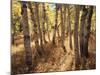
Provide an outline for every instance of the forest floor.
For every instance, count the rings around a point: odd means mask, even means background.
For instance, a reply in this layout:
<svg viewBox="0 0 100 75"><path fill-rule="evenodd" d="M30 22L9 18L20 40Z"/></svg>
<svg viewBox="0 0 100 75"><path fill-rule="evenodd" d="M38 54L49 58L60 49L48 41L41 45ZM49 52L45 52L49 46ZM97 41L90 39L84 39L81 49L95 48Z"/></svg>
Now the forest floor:
<svg viewBox="0 0 100 75"><path fill-rule="evenodd" d="M64 52L62 47L61 46L59 42L56 46L53 46L51 42L48 43L44 45L44 49L45 53L43 57L42 55L42 57L37 54L36 54L34 59L33 57L33 61L32 59L33 63L34 67L33 67L31 72L37 73L38 72L51 72L66 71L74 71L75 69L74 64L74 60L75 54L74 56L74 52L73 48L72 51L69 47L69 43L68 40L69 42L68 38L66 38L65 45L67 51L66 53ZM12 58L11 62L12 68L11 66L12 70L12 73L17 74L22 73L20 74L28 72L27 71L27 67L25 63L25 56L24 45L21 43L17 45L12 45L11 50L11 55L12 53L11 58ZM88 68L86 69L95 69L96 67L96 54L95 41L91 41L90 39L89 48L89 53L88 64ZM36 50L34 46L34 42L31 42L32 53L34 56L34 52L36 52ZM20 39L17 41L21 41L24 39Z"/></svg>

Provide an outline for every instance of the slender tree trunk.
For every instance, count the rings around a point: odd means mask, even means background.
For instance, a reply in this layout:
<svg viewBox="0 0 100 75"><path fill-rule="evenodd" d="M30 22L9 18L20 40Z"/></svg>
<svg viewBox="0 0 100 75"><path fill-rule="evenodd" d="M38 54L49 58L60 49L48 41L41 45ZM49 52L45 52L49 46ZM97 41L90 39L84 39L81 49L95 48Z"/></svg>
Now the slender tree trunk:
<svg viewBox="0 0 100 75"><path fill-rule="evenodd" d="M59 27L61 23L57 26L57 32L58 38L60 38Z"/></svg>
<svg viewBox="0 0 100 75"><path fill-rule="evenodd" d="M74 32L74 44L75 56L75 69L78 70L79 70L80 66L80 63L79 52L78 39L78 32L79 20L79 16L80 12L78 4L75 8L76 12L75 15L75 19Z"/></svg>
<svg viewBox="0 0 100 75"><path fill-rule="evenodd" d="M36 14L37 14L36 10L37 8L35 2L34 5L34 9L33 11L32 4L33 3L29 3L28 6L30 10L31 14L31 17L33 22L34 34L35 39L34 37L36 51L37 51L40 56L44 53L40 50L39 43L39 39L38 41L39 38L38 29L37 25L38 27L37 23L37 19ZM35 54L35 53L34 52L34 54Z"/></svg>
<svg viewBox="0 0 100 75"><path fill-rule="evenodd" d="M84 56L84 36L85 30L84 32L85 28L86 20L87 12L87 8L86 10L85 6L83 6L82 9L81 21L80 28L80 48L81 56Z"/></svg>
<svg viewBox="0 0 100 75"><path fill-rule="evenodd" d="M86 59L85 52L86 54L85 45L85 40L86 28L85 27L86 23L86 19L87 13L88 13L86 8L84 7L86 6L82 6L82 13L81 18L81 22L80 26L81 24L80 29L80 47L81 59L82 69L86 69Z"/></svg>
<svg viewBox="0 0 100 75"><path fill-rule="evenodd" d="M28 73L31 69L32 63L32 53L30 45L30 40L29 31L28 18L27 7L26 2L22 2L22 22L23 30L24 40L25 54L26 55L25 58L26 64L28 67Z"/></svg>
<svg viewBox="0 0 100 75"><path fill-rule="evenodd" d="M71 51L72 49L72 35L71 30L70 17L70 12L69 5L67 6L68 14L68 27L69 39L69 44Z"/></svg>
<svg viewBox="0 0 100 75"><path fill-rule="evenodd" d="M55 10L56 8L55 20L55 25L53 35L52 42L55 46L56 43L55 41L57 28L58 19L57 21L58 16L58 12L57 5L56 3L56 7Z"/></svg>
<svg viewBox="0 0 100 75"><path fill-rule="evenodd" d="M11 44L14 45L14 33L11 33L12 41L11 39Z"/></svg>
<svg viewBox="0 0 100 75"><path fill-rule="evenodd" d="M46 18L47 30L47 34L49 42L51 41L50 38L49 28L48 17L46 13Z"/></svg>
<svg viewBox="0 0 100 75"><path fill-rule="evenodd" d="M64 51L65 53L66 51L66 49L64 45L65 34L64 25L64 20L62 8L62 4L60 9L61 13L61 41L62 47Z"/></svg>
<svg viewBox="0 0 100 75"><path fill-rule="evenodd" d="M82 65L82 69L86 69L87 59L89 55L88 52L88 43L90 34L91 22L93 11L93 6L90 6L90 7L86 9L85 7L86 10L84 11L88 14L86 15L86 19L85 23L86 21L84 28L84 35L83 39L84 37L83 43L84 41L83 46L83 54L82 52L83 55L82 60L83 58L82 62L83 60Z"/></svg>
<svg viewBox="0 0 100 75"><path fill-rule="evenodd" d="M37 26L38 26L39 34L40 41L41 51L43 54L44 56L44 52L43 43L42 36L43 38L40 26L39 15L39 4L37 2L35 6L36 14Z"/></svg>
<svg viewBox="0 0 100 75"><path fill-rule="evenodd" d="M84 50L86 50L85 53L86 58L89 56L88 51L88 43L90 34L91 22L93 11L93 6L90 6L88 9L87 20L86 21L86 25L85 29L86 29L85 41L85 45Z"/></svg>
<svg viewBox="0 0 100 75"><path fill-rule="evenodd" d="M20 27L19 31L22 32L23 28L22 30L22 25L20 21Z"/></svg>
<svg viewBox="0 0 100 75"><path fill-rule="evenodd" d="M50 37L49 24L49 20L47 12L48 7L49 8L47 5L47 9L45 7L45 17L47 30L48 41L50 42L51 40L50 41Z"/></svg>
<svg viewBox="0 0 100 75"><path fill-rule="evenodd" d="M45 31L46 33L45 29L46 30L45 28L46 16L45 4L43 2L42 6L43 12L43 23L42 27L43 31L43 39L44 43L47 43L45 36L46 36Z"/></svg>
<svg viewBox="0 0 100 75"><path fill-rule="evenodd" d="M11 44L14 45L14 20L13 20L13 15L11 14ZM13 1L11 1L11 4ZM11 9L13 8L11 7ZM12 11L12 10L11 11ZM11 12L12 13L12 12Z"/></svg>
<svg viewBox="0 0 100 75"><path fill-rule="evenodd" d="M66 19L66 5L64 5L64 13L63 17L64 15L63 24L64 22L63 29L64 39L65 41L65 31Z"/></svg>
<svg viewBox="0 0 100 75"><path fill-rule="evenodd" d="M12 36L11 43L13 46L15 44L14 40L15 32L16 28L15 30L15 24L13 22L13 18L12 21L12 26L11 24L13 31L12 33L11 31L11 38Z"/></svg>
<svg viewBox="0 0 100 75"><path fill-rule="evenodd" d="M61 37L60 34L59 28L61 24L62 23L58 24L57 25L57 32L56 30L57 34L58 42L62 39L59 38ZM62 5L59 4L57 4L58 16L59 19L59 15L60 7ZM58 19L58 21L59 21L59 20Z"/></svg>
<svg viewBox="0 0 100 75"><path fill-rule="evenodd" d="M14 45L15 44L14 37L16 34L16 29L15 22L12 16L11 19L12 17L11 22L12 20L11 24L12 23L11 27L13 31L11 32L11 36L12 38L11 43Z"/></svg>

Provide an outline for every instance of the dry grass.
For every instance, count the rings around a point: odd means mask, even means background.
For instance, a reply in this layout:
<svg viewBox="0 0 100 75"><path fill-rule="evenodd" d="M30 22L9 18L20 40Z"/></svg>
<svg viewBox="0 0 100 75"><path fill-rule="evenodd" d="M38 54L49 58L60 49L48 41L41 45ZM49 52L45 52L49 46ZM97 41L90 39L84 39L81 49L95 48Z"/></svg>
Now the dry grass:
<svg viewBox="0 0 100 75"><path fill-rule="evenodd" d="M36 57L32 60L33 62L33 67L31 72L36 72L34 73L41 72L50 72L65 71L70 71L74 70L73 71L75 70L74 65L74 50L70 50L68 42L68 39L66 39L65 44L67 50L67 54L66 52L65 54L62 48L58 42L57 46L53 46L50 42L44 45L44 49L45 53L43 57L37 55L37 52L35 56ZM11 54L12 60L11 59L12 64L11 62L12 68L11 66L12 70L13 75L14 74L18 74L21 73L19 74L27 73L27 67L25 63L25 54L24 49L23 42L21 43L20 44L16 46L17 45L12 45L12 51L11 49L12 54L11 52L12 56ZM95 46L94 48L93 44L89 43L89 55L88 61L87 63L88 65L87 69L95 69L96 67L96 51L94 50ZM31 42L32 52L33 53L35 51L37 50L34 48L34 42ZM91 44L92 46L90 46ZM93 50L92 48L93 47Z"/></svg>

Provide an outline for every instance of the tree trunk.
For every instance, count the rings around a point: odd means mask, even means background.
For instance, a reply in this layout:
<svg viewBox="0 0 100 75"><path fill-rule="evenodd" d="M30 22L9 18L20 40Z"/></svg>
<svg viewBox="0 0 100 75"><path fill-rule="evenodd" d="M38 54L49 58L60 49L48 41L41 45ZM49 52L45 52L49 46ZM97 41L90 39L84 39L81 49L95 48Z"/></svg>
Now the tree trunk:
<svg viewBox="0 0 100 75"><path fill-rule="evenodd" d="M47 30L47 34L49 42L51 41L50 38L49 28L48 17L46 13L46 18Z"/></svg>
<svg viewBox="0 0 100 75"><path fill-rule="evenodd" d="M57 33L59 39L60 37L59 27L61 23L57 26Z"/></svg>
<svg viewBox="0 0 100 75"><path fill-rule="evenodd" d="M72 51L72 35L71 30L70 17L70 12L69 5L67 6L68 14L68 28L69 40L69 46Z"/></svg>
<svg viewBox="0 0 100 75"><path fill-rule="evenodd" d="M35 47L38 54L41 56L43 53L40 49L39 44L39 39L38 41L39 38L38 29L37 25L38 27L37 22L36 12L37 14L36 10L37 8L35 2L34 5L34 9L33 11L32 4L33 3L29 3L28 6L30 10L31 16L33 23L34 31L34 35L35 39L34 37L35 45ZM35 53L34 52L34 54L35 54Z"/></svg>
<svg viewBox="0 0 100 75"><path fill-rule="evenodd" d="M22 25L20 21L20 27L19 31L22 32L23 28L22 30Z"/></svg>
<svg viewBox="0 0 100 75"><path fill-rule="evenodd" d="M66 5L64 5L64 13L63 17L64 15L63 23L64 23L63 27L64 37L64 41L65 39L65 31L66 19Z"/></svg>
<svg viewBox="0 0 100 75"><path fill-rule="evenodd" d="M45 36L46 36L45 31L46 33L45 29L46 30L45 28L46 16L45 4L43 2L42 6L43 12L43 16L42 14L43 18L42 16L43 20L43 26L42 24L43 35L43 39L44 43L47 43Z"/></svg>
<svg viewBox="0 0 100 75"><path fill-rule="evenodd" d="M16 28L15 30L15 24L13 22L13 18L12 20L12 26L11 24L12 28L13 32L12 30L11 35L12 40L11 38L11 44L14 45L15 44L14 40L15 32Z"/></svg>
<svg viewBox="0 0 100 75"><path fill-rule="evenodd" d="M56 3L56 7L55 10L56 8L55 20L55 25L53 35L52 42L55 46L56 43L55 41L57 28L58 19L57 21L58 17L58 12L57 5Z"/></svg>
<svg viewBox="0 0 100 75"><path fill-rule="evenodd" d="M35 12L36 16L37 24L39 32L40 45L42 54L43 56L44 54L43 42L42 38L43 38L40 26L39 15L39 4L37 3L35 4L35 8L36 14Z"/></svg>
<svg viewBox="0 0 100 75"><path fill-rule="evenodd" d="M28 67L28 73L31 69L32 63L32 53L30 45L30 40L29 31L28 18L27 7L26 2L22 2L22 22L23 30L24 40L25 54L26 55L25 58L26 64Z"/></svg>
<svg viewBox="0 0 100 75"><path fill-rule="evenodd" d="M46 17L45 15L46 19L45 17L46 22L47 26L46 24L47 28L47 32L48 40L50 42L51 41L50 38L49 27L48 19L48 15L46 13L46 9L45 11Z"/></svg>
<svg viewBox="0 0 100 75"><path fill-rule="evenodd" d="M82 67L82 69L86 69L86 53L87 53L85 49L85 42L86 28L85 27L86 23L86 19L87 13L88 13L86 8L84 7L86 6L82 6L82 13L81 18L80 31L80 51L81 57L82 63L81 61Z"/></svg>
<svg viewBox="0 0 100 75"><path fill-rule="evenodd" d="M46 24L47 32L48 40L50 43L51 39L50 41L50 37L49 24L49 20L47 12L47 10L49 7L48 5L45 9L45 16ZM47 9L46 10L46 8L47 8Z"/></svg>
<svg viewBox="0 0 100 75"><path fill-rule="evenodd" d="M15 45L13 44L15 44L14 37L16 35L16 31L15 22L12 16L11 19L12 23L11 21L12 24L11 25L12 30L11 32L11 36L12 40L11 38L11 44Z"/></svg>
<svg viewBox="0 0 100 75"><path fill-rule="evenodd" d="M85 7L87 15L86 14L86 19L85 23L86 21L84 28L84 35L83 40L84 38L83 43L83 52L82 55L83 53L82 60L83 60L82 65L82 69L86 69L87 59L89 55L88 50L88 43L90 34L91 22L93 11L93 6L90 6L90 7L86 9Z"/></svg>
<svg viewBox="0 0 100 75"><path fill-rule="evenodd" d="M60 9L61 13L61 41L62 47L65 53L66 51L66 49L64 45L65 34L65 30L64 25L65 27L64 22L64 20L62 8L62 4Z"/></svg>
<svg viewBox="0 0 100 75"><path fill-rule="evenodd" d="M88 43L90 34L91 22L93 11L93 6L90 6L88 9L88 11L86 23L86 28L85 26L86 29L85 42L84 50L86 50L85 53L86 58L89 56L88 51Z"/></svg>
<svg viewBox="0 0 100 75"><path fill-rule="evenodd" d="M75 8L76 12L75 13L75 18L74 31L74 44L75 56L75 69L78 70L80 69L80 63L79 52L78 39L78 32L79 20L79 16L80 12L78 4Z"/></svg>
<svg viewBox="0 0 100 75"><path fill-rule="evenodd" d="M14 33L11 33L11 44L14 45Z"/></svg>

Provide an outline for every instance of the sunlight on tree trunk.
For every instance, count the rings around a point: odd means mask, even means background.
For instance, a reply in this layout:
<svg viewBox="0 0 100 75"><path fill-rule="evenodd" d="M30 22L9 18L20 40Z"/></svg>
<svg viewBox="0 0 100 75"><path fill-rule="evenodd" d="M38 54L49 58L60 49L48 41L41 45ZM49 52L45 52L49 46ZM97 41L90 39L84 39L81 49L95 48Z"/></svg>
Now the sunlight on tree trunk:
<svg viewBox="0 0 100 75"><path fill-rule="evenodd" d="M58 20L58 14L57 3L56 5L56 9L55 7L56 11L55 18L55 23L53 35L52 41L54 45L56 44L55 40L56 36L57 26L58 22L57 18Z"/></svg>
<svg viewBox="0 0 100 75"><path fill-rule="evenodd" d="M43 17L42 21L43 19L42 29L43 31L42 30L43 34L42 32L43 38L44 43L47 43L46 38L46 29L45 25L46 21L46 15L45 4L43 3L42 5L43 9L42 7L43 12L42 17L43 15L42 19Z"/></svg>
<svg viewBox="0 0 100 75"><path fill-rule="evenodd" d="M37 13L36 10L37 9L36 6L35 6L36 4L34 3L34 10L33 11L32 4L30 2L28 6L29 6L29 8L31 13L31 17L33 22L33 27L34 27L34 36L35 36L34 41L35 41L35 47L36 47L36 50L40 56L43 55L43 53L42 50L40 50L39 41L38 39L39 39L39 35L38 35L38 26L37 26L37 20L36 19L37 19L36 15L35 15ZM35 54L35 53L34 53ZM35 55L34 56L35 56Z"/></svg>
<svg viewBox="0 0 100 75"><path fill-rule="evenodd" d="M64 16L63 15L62 4L60 9L61 13L61 41L62 47L65 53L66 51L66 47L65 49L64 43L65 35L64 37L65 33L65 31L64 24L65 26L64 21Z"/></svg>
<svg viewBox="0 0 100 75"><path fill-rule="evenodd" d="M69 5L67 5L68 17L68 28L69 40L69 46L72 51L72 35L71 29L71 25L70 21L71 23L70 18L70 10Z"/></svg>
<svg viewBox="0 0 100 75"><path fill-rule="evenodd" d="M42 55L44 55L44 53L43 42L42 37L43 39L42 32L40 27L39 14L39 10L38 6L39 8L39 3L37 3L35 4L35 8L36 14L35 12L36 15L37 25L39 33L40 44Z"/></svg>

